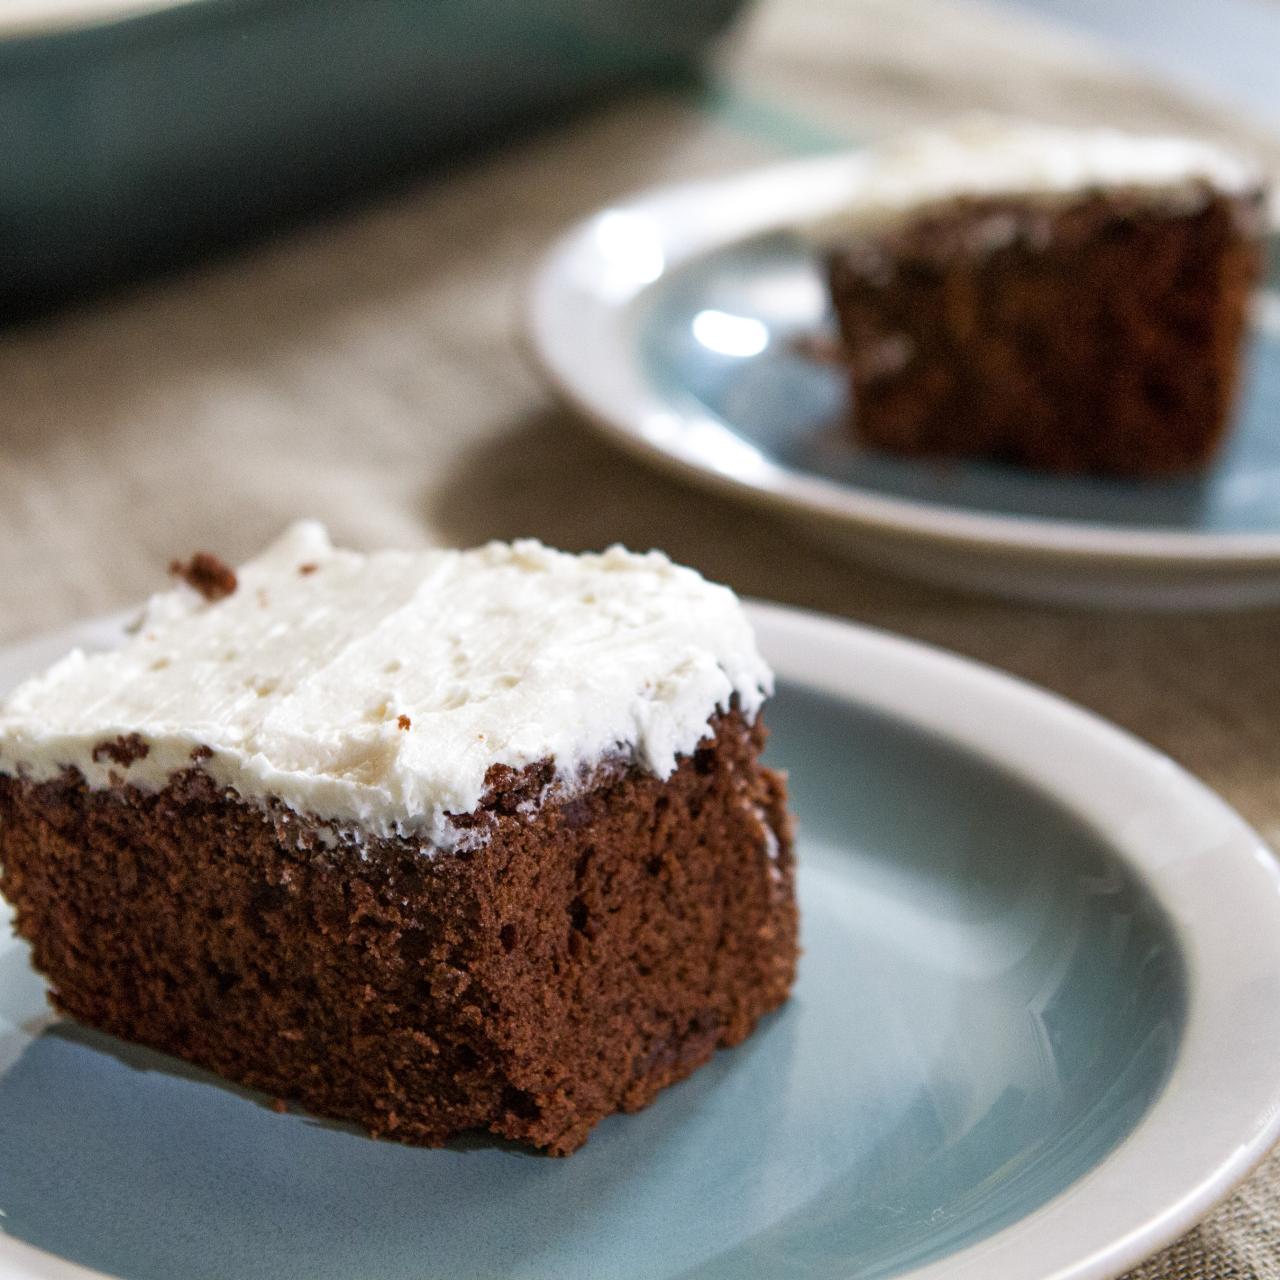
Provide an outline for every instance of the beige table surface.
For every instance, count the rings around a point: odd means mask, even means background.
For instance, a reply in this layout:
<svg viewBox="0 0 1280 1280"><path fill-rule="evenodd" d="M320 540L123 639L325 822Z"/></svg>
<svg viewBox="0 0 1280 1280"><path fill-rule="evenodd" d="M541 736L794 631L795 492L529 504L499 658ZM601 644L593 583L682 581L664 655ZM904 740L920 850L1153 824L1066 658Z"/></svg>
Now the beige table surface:
<svg viewBox="0 0 1280 1280"><path fill-rule="evenodd" d="M1273 842L1280 841L1280 612L1191 617L1095 615L1001 603L910 585L851 565L776 522L648 471L595 439L547 394L521 350L519 307L525 279L541 248L569 221L641 185L728 170L980 106L1063 120L1195 129L1243 139L1280 175L1280 142L1140 77L1077 38L966 0L767 0L733 40L714 90L649 96L491 156L351 215L78 314L0 335L0 642L135 601L161 584L171 556L201 547L244 558L300 514L323 517L340 540L356 545L458 543L528 534L575 550L620 540L636 548L658 546L742 591L864 620L979 657L1064 693L1146 737L1208 780ZM1280 1157L1196 1233L1134 1274L1142 1280L1280 1278Z"/></svg>

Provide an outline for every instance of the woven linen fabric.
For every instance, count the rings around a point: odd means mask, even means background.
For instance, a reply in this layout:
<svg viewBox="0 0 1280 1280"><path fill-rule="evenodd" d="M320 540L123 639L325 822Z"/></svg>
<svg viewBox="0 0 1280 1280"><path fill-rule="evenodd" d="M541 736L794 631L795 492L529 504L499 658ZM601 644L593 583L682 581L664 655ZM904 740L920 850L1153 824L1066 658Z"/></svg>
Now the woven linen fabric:
<svg viewBox="0 0 1280 1280"><path fill-rule="evenodd" d="M1127 1280L1273 1280L1280 1275L1280 1155L1273 1155L1237 1194L1211 1218L1161 1254L1129 1273Z"/></svg>
<svg viewBox="0 0 1280 1280"><path fill-rule="evenodd" d="M847 562L783 521L672 481L608 448L556 403L531 369L519 337L525 280L539 253L572 220L641 186L716 173L863 139L979 107L1063 121L1191 131L1239 140L1280 174L1280 143L1260 130L1142 77L1086 42L1011 12L964 0L765 0L734 35L709 86L639 98L453 169L445 179L421 185L205 267L0 336L0 642L132 603L164 583L164 565L197 547L245 558L298 515L323 517L339 541L359 546L461 544L528 533L573 550L613 542L659 547L743 592L857 618L969 654L1052 688L1110 717L1172 754L1227 798L1274 843L1280 836L1280 685L1275 656L1280 611L1215 616L1100 615L960 596L894 579ZM1132 1280L1280 1280L1280 1159L1271 1160L1201 1228L1132 1273Z"/></svg>

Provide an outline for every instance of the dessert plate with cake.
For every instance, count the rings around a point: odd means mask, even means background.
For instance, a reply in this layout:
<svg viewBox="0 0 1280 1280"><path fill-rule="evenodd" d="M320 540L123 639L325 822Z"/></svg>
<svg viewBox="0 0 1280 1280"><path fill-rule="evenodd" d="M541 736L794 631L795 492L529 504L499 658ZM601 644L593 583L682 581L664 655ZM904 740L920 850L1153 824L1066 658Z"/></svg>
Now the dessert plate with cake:
<svg viewBox="0 0 1280 1280"><path fill-rule="evenodd" d="M949 585L1076 604L1169 608L1242 607L1280 601L1280 259L1261 172L1247 160L1207 142L978 118L892 140L874 149L797 161L738 176L651 192L601 212L565 235L536 275L528 314L534 349L553 384L612 440L682 475L787 515L866 560Z"/></svg>
<svg viewBox="0 0 1280 1280"><path fill-rule="evenodd" d="M836 620L742 601L656 552L567 555L529 541L458 551L344 551L306 522L238 570L206 554L184 561L138 616L95 622L0 652L0 1120L0 1276L7 1280L433 1279L856 1280L1108 1280L1182 1233L1245 1176L1280 1131L1280 873L1255 833L1169 759L1077 708L969 661Z"/></svg>

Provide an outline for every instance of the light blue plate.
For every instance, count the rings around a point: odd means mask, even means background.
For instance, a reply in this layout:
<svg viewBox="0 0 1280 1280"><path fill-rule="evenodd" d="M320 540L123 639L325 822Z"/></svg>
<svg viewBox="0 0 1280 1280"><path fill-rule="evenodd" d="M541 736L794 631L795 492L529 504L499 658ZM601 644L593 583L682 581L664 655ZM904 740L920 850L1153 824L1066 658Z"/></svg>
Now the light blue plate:
<svg viewBox="0 0 1280 1280"><path fill-rule="evenodd" d="M772 706L773 762L791 768L800 823L805 958L794 1001L740 1050L729 1052L639 1116L609 1119L575 1158L560 1162L482 1144L436 1153L376 1142L300 1115L276 1116L263 1103L167 1059L62 1022L33 1041L0 1082L0 1194L6 1230L57 1254L133 1280L289 1278L562 1277L883 1277L954 1250L1016 1219L1078 1178L1133 1127L1172 1065L1185 1000L1178 950L1151 899L1096 838L1044 797L951 746L832 699L789 686ZM6 1007L39 1005L39 984L14 948L0 976Z"/></svg>
<svg viewBox="0 0 1280 1280"><path fill-rule="evenodd" d="M1280 292L1280 240L1273 241L1265 296L1251 334L1243 387L1227 446L1207 474L1194 479L1138 483L1088 477L1058 478L1004 466L965 462L942 464L899 459L850 446L842 421L848 413L846 382L837 366L821 363L799 349L808 341L834 338L824 282L813 254L793 236L776 234L747 238L670 270L651 287L638 339L649 376L674 405L693 403L773 462L795 472L836 481L874 494L932 504L952 510L1148 530L1247 534L1280 532Z"/></svg>
<svg viewBox="0 0 1280 1280"><path fill-rule="evenodd" d="M437 1152L380 1142L300 1114L275 1115L264 1101L169 1059L63 1022L42 1025L42 988L19 945L0 943L0 1229L51 1254L130 1280L466 1280L501 1276L558 1280L885 1277L951 1254L1020 1219L1088 1173L1139 1124L1176 1063L1188 1005L1182 950L1159 904L1108 842L1047 792L972 751L853 698L824 693L792 679L771 704L771 762L789 769L799 825L804 956L795 998L752 1037L636 1116L608 1119L574 1158L556 1161L478 1140ZM784 668L807 664L799 642L764 633ZM874 640L931 667L952 662L899 642ZM870 672L873 655L848 652L846 667Z"/></svg>
<svg viewBox="0 0 1280 1280"><path fill-rule="evenodd" d="M836 152L706 181L654 189L600 211L571 228L546 254L532 281L526 317L532 349L552 386L610 440L693 482L736 496L755 509L789 516L807 532L867 562L946 586L1076 606L1184 611L1280 605L1280 239L1270 242L1267 278L1248 337L1244 383L1224 451L1200 479L1147 483L1048 476L1001 466L902 460L857 449L842 427L848 396L839 369L809 353L834 332L816 255L788 230L834 215L856 196L859 168L848 153Z"/></svg>

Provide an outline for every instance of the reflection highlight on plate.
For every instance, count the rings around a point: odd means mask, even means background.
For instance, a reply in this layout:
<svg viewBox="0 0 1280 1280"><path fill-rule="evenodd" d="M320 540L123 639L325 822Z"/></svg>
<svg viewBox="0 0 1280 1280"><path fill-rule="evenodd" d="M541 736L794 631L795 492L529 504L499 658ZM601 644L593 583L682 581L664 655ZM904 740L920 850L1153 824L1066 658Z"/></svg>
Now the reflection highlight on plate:
<svg viewBox="0 0 1280 1280"><path fill-rule="evenodd" d="M704 309L694 316L691 326L694 337L706 348L715 353L732 357L747 358L761 354L768 345L770 338L768 327L757 317L735 315L715 309Z"/></svg>
<svg viewBox="0 0 1280 1280"><path fill-rule="evenodd" d="M646 416L642 428L643 436L655 445L687 456L729 478L746 481L764 478L775 469L774 464L757 448L708 415L692 420L672 412L658 411Z"/></svg>
<svg viewBox="0 0 1280 1280"><path fill-rule="evenodd" d="M659 279L665 270L666 256L658 231L651 220L642 214L624 210L606 210L596 217L592 226L592 242L597 259L593 266L593 281L611 297L624 298Z"/></svg>

